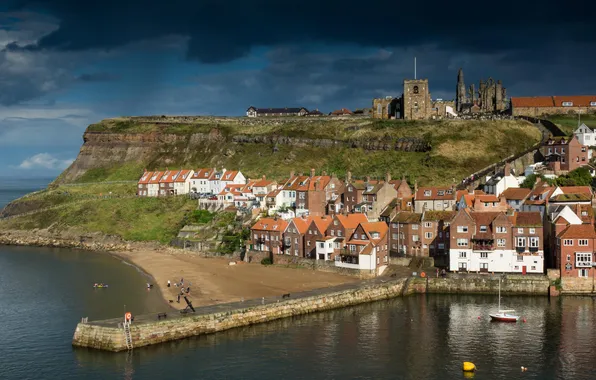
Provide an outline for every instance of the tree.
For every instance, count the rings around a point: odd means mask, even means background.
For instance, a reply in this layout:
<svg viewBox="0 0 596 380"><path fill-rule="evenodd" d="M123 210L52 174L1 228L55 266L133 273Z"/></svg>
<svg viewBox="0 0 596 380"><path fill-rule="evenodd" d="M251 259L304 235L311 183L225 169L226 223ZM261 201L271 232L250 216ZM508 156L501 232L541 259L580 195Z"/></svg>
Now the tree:
<svg viewBox="0 0 596 380"><path fill-rule="evenodd" d="M568 173L567 175L559 177L557 180L557 185L562 186L590 186L592 182L592 178L588 168L584 167L579 168L574 170Z"/></svg>
<svg viewBox="0 0 596 380"><path fill-rule="evenodd" d="M538 176L535 174L530 174L532 175L528 175L520 185L521 188L525 188L532 189L534 186L536 182Z"/></svg>

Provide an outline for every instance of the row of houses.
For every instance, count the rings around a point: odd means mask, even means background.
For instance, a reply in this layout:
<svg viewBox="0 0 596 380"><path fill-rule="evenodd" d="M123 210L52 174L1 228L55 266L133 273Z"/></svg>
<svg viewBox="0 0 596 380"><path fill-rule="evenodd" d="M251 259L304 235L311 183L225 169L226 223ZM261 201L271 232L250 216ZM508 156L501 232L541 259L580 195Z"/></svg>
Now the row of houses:
<svg viewBox="0 0 596 380"><path fill-rule="evenodd" d="M242 185L246 184L246 179L240 171L229 171L224 168L220 170L213 169L199 169L195 171L191 169L156 171L149 171L145 170L138 182L137 187L137 195L149 197L159 197L181 195L193 193L202 194L219 194L222 190L231 185Z"/></svg>
<svg viewBox="0 0 596 380"><path fill-rule="evenodd" d="M534 189L507 188L498 195L488 194L481 190L454 190L449 188L421 187L414 192L410 202L402 202L397 197L386 205L375 220L355 210L349 213L347 208L333 215L309 216L305 215L285 220L280 218L266 218L259 221L252 227L252 238L249 249L334 262L336 266L369 270L380 270L387 262L389 256L434 256L436 264L452 271L527 273L544 273L546 268L560 269L562 276L578 277L593 276L592 268L585 265L587 254L593 255L596 241L592 205L593 194L591 188L579 186L557 187L538 181ZM268 239L267 234L272 232L278 237Z"/></svg>

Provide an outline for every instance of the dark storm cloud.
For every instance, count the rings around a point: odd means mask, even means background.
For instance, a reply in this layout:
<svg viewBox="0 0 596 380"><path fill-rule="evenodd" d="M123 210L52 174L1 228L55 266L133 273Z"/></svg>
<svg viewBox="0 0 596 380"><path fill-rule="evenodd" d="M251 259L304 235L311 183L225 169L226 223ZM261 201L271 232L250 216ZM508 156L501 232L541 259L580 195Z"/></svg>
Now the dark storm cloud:
<svg viewBox="0 0 596 380"><path fill-rule="evenodd" d="M84 82L108 82L117 80L120 78L116 75L111 74L109 73L103 72L100 72L96 73L86 73L82 74L77 77L76 78L77 81Z"/></svg>
<svg viewBox="0 0 596 380"><path fill-rule="evenodd" d="M63 50L82 50L91 48L110 49L130 43L171 35L190 36L188 57L210 63L225 62L246 55L251 47L306 42L348 43L376 47L403 47L432 44L444 49L479 53L511 50L515 48L537 50L548 47L555 40L594 43L596 28L593 19L596 9L596 3L583 0L570 3L558 1L523 1L496 7L485 6L481 3L457 3L441 1L417 1L373 0L369 1L309 0L290 2L275 0L245 1L234 0L224 1L208 0L188 1L180 0L158 1L124 0L21 0L16 8L44 9L60 20L60 27L37 42L36 47Z"/></svg>

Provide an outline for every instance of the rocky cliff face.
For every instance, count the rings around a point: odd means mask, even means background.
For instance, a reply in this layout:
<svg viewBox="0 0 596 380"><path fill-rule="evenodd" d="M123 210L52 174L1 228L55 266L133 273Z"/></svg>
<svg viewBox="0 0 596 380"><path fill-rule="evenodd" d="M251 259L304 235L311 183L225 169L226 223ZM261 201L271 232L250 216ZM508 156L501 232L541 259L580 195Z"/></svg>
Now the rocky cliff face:
<svg viewBox="0 0 596 380"><path fill-rule="evenodd" d="M193 162L192 158L198 155L211 156L214 160L219 155L233 154L234 147L247 144L256 145L262 145L262 149L276 149L280 146L332 148L336 147L351 148L360 148L371 151L388 150L394 150L410 152L424 152L430 150L430 145L420 138L403 138L392 140L387 138L342 140L305 138L274 135L246 135L240 134L229 136L217 128L213 128L209 133L199 133L179 134L155 132L140 133L97 132L87 130L83 137L84 143L77 158L69 168L56 180L61 183L76 181L90 169L107 168L128 163L142 164L152 166L166 166L189 162Z"/></svg>

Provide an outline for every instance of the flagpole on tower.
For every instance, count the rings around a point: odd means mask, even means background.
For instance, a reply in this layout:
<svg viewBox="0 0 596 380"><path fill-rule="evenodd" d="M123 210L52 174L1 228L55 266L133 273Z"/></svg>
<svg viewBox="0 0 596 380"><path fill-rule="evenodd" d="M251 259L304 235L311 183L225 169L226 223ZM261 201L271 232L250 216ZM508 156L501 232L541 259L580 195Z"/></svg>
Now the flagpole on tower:
<svg viewBox="0 0 596 380"><path fill-rule="evenodd" d="M417 69L416 56L414 59L414 66L415 72L414 79L417 79Z"/></svg>

